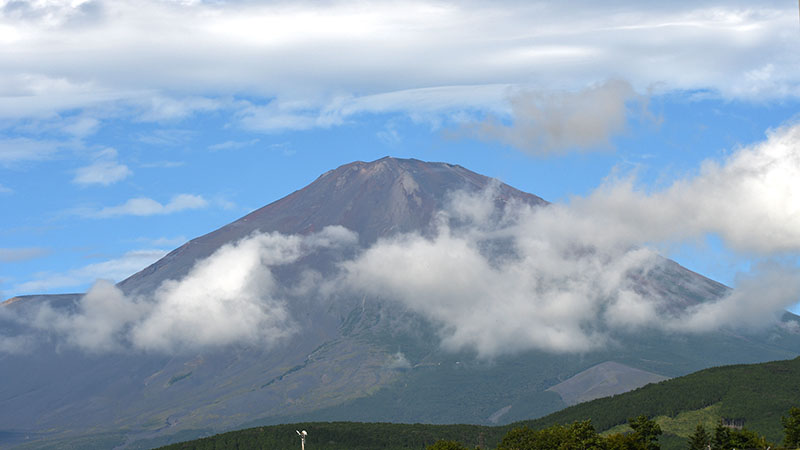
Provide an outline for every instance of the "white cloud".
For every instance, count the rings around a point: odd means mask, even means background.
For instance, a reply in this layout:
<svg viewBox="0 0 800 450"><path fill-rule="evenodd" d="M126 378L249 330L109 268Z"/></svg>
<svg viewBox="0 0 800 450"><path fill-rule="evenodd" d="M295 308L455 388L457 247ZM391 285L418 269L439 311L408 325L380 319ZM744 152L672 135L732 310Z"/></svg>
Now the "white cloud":
<svg viewBox="0 0 800 450"><path fill-rule="evenodd" d="M635 91L644 92L653 85L664 91L707 90L727 98L754 99L800 96L800 58L796 49L796 7L792 3L731 1L671 2L669 9L657 3L619 2L609 5L595 2L543 3L509 2L494 3L392 2L236 2L232 3L140 1L104 2L7 3L0 15L0 43L16 50L0 81L0 118L43 117L67 110L122 106L143 120L170 120L221 108L240 108L245 126L269 131L337 125L353 111L377 112L398 109L411 114L433 112L435 116L446 115L455 107L493 112L506 96L496 86L577 91L613 75L630 81ZM240 104L232 98L272 99L266 107Z"/></svg>
<svg viewBox="0 0 800 450"><path fill-rule="evenodd" d="M402 370L409 369L412 367L410 363L406 357L402 352L398 352L388 357L387 368L394 370Z"/></svg>
<svg viewBox="0 0 800 450"><path fill-rule="evenodd" d="M298 286L281 286L272 275L272 267L292 263L315 249L355 244L355 235L339 227L308 236L255 235L223 247L206 260L198 261L185 278L164 282L151 298L124 298L123 319L102 309L94 316L93 298L86 299L80 313L92 320L70 317L60 329L74 345L86 347L79 331L98 320L88 335L114 335L118 346L164 352L234 343L273 342L291 334L296 324L285 302L290 296L320 293L394 301L440 325L441 343L448 350L471 350L486 358L531 349L559 352L580 352L602 347L624 333L653 330L675 333L699 333L728 328L758 328L774 323L784 309L800 300L800 268L775 262L800 250L800 199L795 192L800 173L800 125L789 125L769 132L765 141L737 150L721 161L707 161L697 173L655 192L638 191L633 180L612 180L589 196L538 208L506 203L504 214L497 213L494 188L478 193L454 193L438 221L440 231L434 238L408 234L382 240L341 264L342 274L306 274ZM757 255L764 263L738 279L734 290L726 296L684 309L677 308L672 297L645 280L669 267L652 248L699 239L709 233L719 235L726 246L747 255ZM678 280L681 289L703 289L690 280ZM93 265L93 274L102 272L100 265ZM55 317L43 322L58 323Z"/></svg>
<svg viewBox="0 0 800 450"><path fill-rule="evenodd" d="M682 320L672 322L667 325L672 329L682 331L687 330L694 331L719 328L723 326L747 330L758 329L764 325L777 322L787 306L787 299L800 300L800 272L797 268L773 263L762 265L749 274L741 276L737 282L737 286L730 296L719 302L700 304L690 309Z"/></svg>
<svg viewBox="0 0 800 450"><path fill-rule="evenodd" d="M1 183L0 186L0 194L10 194L14 192L12 189L2 185Z"/></svg>
<svg viewBox="0 0 800 450"><path fill-rule="evenodd" d="M66 120L61 129L65 132L78 138L82 138L95 133L98 129L100 125L100 121L91 117L74 117Z"/></svg>
<svg viewBox="0 0 800 450"><path fill-rule="evenodd" d="M27 248L0 248L0 262L20 262L38 258L46 255L51 251L47 249L38 247L29 247Z"/></svg>
<svg viewBox="0 0 800 450"><path fill-rule="evenodd" d="M126 165L113 161L98 161L90 165L77 169L73 182L84 185L97 184L107 186L122 180L129 176L133 173Z"/></svg>
<svg viewBox="0 0 800 450"><path fill-rule="evenodd" d="M186 237L181 235L182 236L171 237L173 238L165 237L161 237L153 239L151 238L140 238L136 240L140 242L145 242L152 246L159 247L163 247L174 248L184 244L189 240Z"/></svg>
<svg viewBox="0 0 800 450"><path fill-rule="evenodd" d="M209 146L208 149L213 151L238 149L252 146L256 144L261 140L257 139L252 139L245 141L235 141L231 140Z"/></svg>
<svg viewBox="0 0 800 450"><path fill-rule="evenodd" d="M31 352L35 347L35 337L28 335L5 336L0 333L0 354L22 354Z"/></svg>
<svg viewBox="0 0 800 450"><path fill-rule="evenodd" d="M151 249L149 250L136 250L128 252L118 258L90 264L80 268L61 273L38 273L36 279L13 286L16 293L41 293L64 288L74 288L84 286L98 279L120 281L148 266L167 254L164 250Z"/></svg>
<svg viewBox="0 0 800 450"><path fill-rule="evenodd" d="M142 100L133 100L130 102L139 109L138 119L144 121L166 121L182 119L199 112L206 112L216 110L223 106L222 102L217 100L201 97L188 97L174 98L166 96L156 95L152 95Z"/></svg>
<svg viewBox="0 0 800 450"><path fill-rule="evenodd" d="M558 352L588 351L607 344L618 333L647 329L699 333L726 328L753 330L775 323L786 308L800 301L800 268L795 264L778 264L785 255L795 255L800 249L800 200L795 189L800 175L800 125L790 125L771 131L765 141L736 151L723 161L707 161L697 175L678 181L661 191L647 193L635 190L632 180L611 181L586 198L575 198L569 203L531 209L517 204L508 209L514 213L497 217L493 191L455 194L440 223L439 235L431 239L412 234L380 241L354 260L346 262L344 286L359 293L394 300L440 324L441 343L450 350L472 349L485 358L532 348ZM641 281L648 272L663 270L663 262L651 248L697 240L709 233L719 234L725 245L745 255L756 255L766 262L739 277L731 294L682 310L676 309L669 297ZM512 249L512 255L493 253L493 248ZM448 226L453 218L459 227Z"/></svg>
<svg viewBox="0 0 800 450"><path fill-rule="evenodd" d="M628 276L633 271L656 263L655 253L645 250L625 251L606 249L581 256L581 242L553 239L530 215L512 228L501 229L487 228L485 223L474 223L466 230L452 230L444 226L433 240L411 234L376 244L357 259L345 264L348 275L344 284L358 291L377 297L397 301L441 325L440 335L444 348L451 350L472 349L485 358L534 348L557 352L581 352L605 346L609 339L604 329L609 325L597 319L603 309L633 294L634 284ZM512 239L519 258L495 261L483 249L494 239ZM469 203L480 202L481 198L471 197Z"/></svg>
<svg viewBox="0 0 800 450"><path fill-rule="evenodd" d="M635 93L631 85L625 81L613 80L600 85L590 87L578 92L546 92L524 91L514 94L510 99L512 124L506 125L494 114L480 123L467 125L466 129L481 138L495 140L535 155L558 154L577 149L582 150L607 149L612 147L611 138L625 131L629 115L646 113L644 98Z"/></svg>
<svg viewBox="0 0 800 450"><path fill-rule="evenodd" d="M129 301L124 295L112 282L101 280L95 283L89 291L81 299L78 306L78 311L74 314L64 314L46 305L38 309L33 325L38 328L57 332L65 336L66 343L91 352L101 352L121 349L119 341L122 328L131 321L141 317L146 311L145 306L140 303Z"/></svg>
<svg viewBox="0 0 800 450"><path fill-rule="evenodd" d="M43 306L35 313L34 326L42 330L51 330L64 338L66 343L88 351L99 352L133 349L163 353L171 353L244 343L268 346L293 334L298 326L289 313L282 293L291 292L290 287L277 285L271 271L273 267L290 263L316 249L355 245L357 236L341 227L330 227L309 236L270 234L255 234L236 242L224 245L208 258L198 261L186 276L179 280L166 280L151 297L127 297L109 281L98 281L80 301L76 313L67 313Z"/></svg>
<svg viewBox="0 0 800 450"><path fill-rule="evenodd" d="M205 208L209 203L201 196L189 194L178 194L171 199L168 203L162 204L157 201L146 197L142 197L130 199L121 205L106 207L96 211L83 212L87 217L105 218L130 215L139 216L162 215L175 213L180 211Z"/></svg>
<svg viewBox="0 0 800 450"><path fill-rule="evenodd" d="M106 186L122 180L133 174L132 172L125 164L120 164L117 160L117 150L109 148L102 151L95 155L96 161L90 165L77 169L73 182L79 184L85 185L98 184Z"/></svg>
<svg viewBox="0 0 800 450"><path fill-rule="evenodd" d="M175 168L184 166L186 163L182 161L156 161L158 162L142 163L140 166L144 168Z"/></svg>
<svg viewBox="0 0 800 450"><path fill-rule="evenodd" d="M568 208L563 208L561 220L572 220L581 217L593 217L594 223L585 223L584 233L597 233L598 228L622 242L636 236L643 241L660 241L684 239L706 233L718 233L730 247L738 251L762 254L800 251L800 196L797 191L797 181L800 177L800 124L790 124L769 132L765 141L737 150L722 161L705 160L697 174L677 181L667 189L649 194L635 188L633 180L612 180L585 199L575 198Z"/></svg>
<svg viewBox="0 0 800 450"><path fill-rule="evenodd" d="M45 160L50 158L57 153L59 146L56 142L38 140L22 137L16 137L14 138L0 138L0 164L7 165L22 161L36 161Z"/></svg>

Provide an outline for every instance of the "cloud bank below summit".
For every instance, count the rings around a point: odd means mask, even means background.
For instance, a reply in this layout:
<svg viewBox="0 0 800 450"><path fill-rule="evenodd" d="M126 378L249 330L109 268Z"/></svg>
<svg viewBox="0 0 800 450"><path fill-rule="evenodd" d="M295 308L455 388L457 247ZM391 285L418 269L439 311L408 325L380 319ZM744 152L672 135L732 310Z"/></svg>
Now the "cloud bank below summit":
<svg viewBox="0 0 800 450"><path fill-rule="evenodd" d="M393 298L442 324L442 344L452 350L471 349L486 357L533 348L559 352L583 351L607 345L614 333L644 329L696 333L728 328L755 330L776 322L785 309L800 300L800 268L784 256L800 251L800 198L796 193L796 180L800 179L800 125L789 125L769 132L767 140L736 152L722 162L706 161L697 175L680 180L664 190L650 194L636 190L632 179L610 181L586 198L575 198L568 204L553 204L543 208L512 207L513 214L499 219L493 216L493 193L454 195L446 216L471 225L453 230L443 221L437 237L430 239L413 234L381 241L346 266L346 285L373 295ZM669 310L669 299L642 292L631 276L662 263L652 246L697 240L710 233L720 235L727 246L740 253L757 255L761 260L750 273L740 274L736 289L720 300L692 306L683 311ZM494 241L512 243L515 257L493 260L486 251Z"/></svg>
<svg viewBox="0 0 800 450"><path fill-rule="evenodd" d="M75 312L65 312L47 305L37 308L23 319L41 331L53 333L57 339L69 345L92 352L119 351L129 349L160 353L175 353L222 347L233 344L253 344L270 345L294 333L299 326L286 310L285 299L293 287L279 285L272 273L274 267L289 264L317 249L355 244L355 234L341 227L329 227L321 232L307 236L273 234L255 234L236 242L224 245L207 258L198 261L186 276L179 280L167 280L150 296L128 297L110 281L100 280L80 300Z"/></svg>
<svg viewBox="0 0 800 450"><path fill-rule="evenodd" d="M35 328L53 333L61 342L93 352L136 350L165 353L214 348L237 343L276 345L302 327L285 303L293 296L314 293L320 297L363 296L395 302L438 323L443 349L473 351L485 358L532 349L560 352L582 352L611 344L619 334L653 329L671 333L700 333L727 328L756 330L776 323L785 308L800 300L800 273L795 256L800 248L800 200L794 188L800 176L800 125L794 124L770 131L765 141L740 149L721 161L706 161L697 173L654 193L637 190L633 179L610 180L587 197L542 207L512 205L498 216L493 188L480 192L452 192L447 207L438 215L438 233L432 237L409 233L384 239L339 263L337 272L302 276L302 286L283 286L273 273L276 267L291 264L320 249L355 248L357 236L343 227L331 227L312 235L256 234L222 247L205 260L199 261L184 279L167 281L149 298L128 298L109 282L99 282L81 299L77 311L68 314L45 306L31 319ZM721 299L678 310L670 307L670 299L641 287L634 279L664 263L655 249L700 239L707 234L717 234L729 248L740 254L756 256L760 262L748 273L741 273L734 290ZM0 349L9 352L13 342L30 342L19 336L4 337Z"/></svg>

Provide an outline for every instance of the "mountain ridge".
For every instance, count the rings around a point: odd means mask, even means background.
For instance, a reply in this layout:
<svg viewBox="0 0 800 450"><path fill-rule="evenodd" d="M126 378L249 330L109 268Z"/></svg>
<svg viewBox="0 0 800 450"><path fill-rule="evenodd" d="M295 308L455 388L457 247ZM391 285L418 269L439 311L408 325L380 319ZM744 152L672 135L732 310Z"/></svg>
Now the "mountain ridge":
<svg viewBox="0 0 800 450"><path fill-rule="evenodd" d="M191 240L152 265L118 283L120 288L129 293L151 292L155 287L153 282L144 283L144 279L151 277L179 257L189 257L193 261L208 256L222 244L243 238L254 232L279 232L285 234L307 234L331 225L340 225L357 232L362 246L372 244L379 238L399 233L415 231L429 234L434 231L431 223L434 214L444 206L448 192L460 190L477 191L490 185L493 179L449 163L431 163L413 159L401 159L388 156L371 162L358 161L346 164L320 175L314 182L209 233ZM543 199L498 182L498 198L503 201L514 198L532 205L547 205ZM180 270L168 272L169 279L185 275L188 269L185 264ZM159 284L167 277L155 276Z"/></svg>

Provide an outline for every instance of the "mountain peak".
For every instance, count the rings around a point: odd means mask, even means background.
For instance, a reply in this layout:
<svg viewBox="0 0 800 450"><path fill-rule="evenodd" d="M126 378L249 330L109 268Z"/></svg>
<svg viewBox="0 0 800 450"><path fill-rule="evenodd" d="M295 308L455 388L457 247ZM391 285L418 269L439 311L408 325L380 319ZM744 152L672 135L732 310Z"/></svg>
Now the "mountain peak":
<svg viewBox="0 0 800 450"><path fill-rule="evenodd" d="M492 179L453 164L387 157L370 162L358 161L346 164L323 174L308 186L261 208L217 230L188 242L151 266L120 283L123 290L136 292L154 289L163 279L178 278L190 269L184 264L171 264L178 259L192 263L199 258L207 257L224 244L238 240L254 232L279 232L285 234L306 234L321 230L326 226L339 225L358 233L360 244L367 246L381 238L400 233L416 232L428 235L436 230L433 221L437 212L445 208L451 193L462 190L474 192L486 188L492 183ZM532 205L539 205L547 203L540 198L500 183L497 192L499 199L506 200L513 198ZM149 276L157 272L159 276Z"/></svg>

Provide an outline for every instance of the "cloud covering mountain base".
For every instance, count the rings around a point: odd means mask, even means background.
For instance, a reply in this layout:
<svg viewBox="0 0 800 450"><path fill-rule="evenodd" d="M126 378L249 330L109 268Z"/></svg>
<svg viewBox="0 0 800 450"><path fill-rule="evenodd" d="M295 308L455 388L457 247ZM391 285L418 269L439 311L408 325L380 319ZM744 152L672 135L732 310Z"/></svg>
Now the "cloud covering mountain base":
<svg viewBox="0 0 800 450"><path fill-rule="evenodd" d="M788 125L770 132L766 141L736 151L723 161L706 161L696 175L678 181L659 192L637 191L634 179L610 180L586 198L573 198L569 203L532 206L511 200L500 208L497 182L482 191L453 191L435 218L435 234L404 233L382 238L367 248L359 248L357 234L338 225L307 235L257 233L223 246L208 257L198 260L185 278L164 281L152 295L127 296L109 281L98 281L72 310L40 305L14 320L53 336L58 342L93 352L132 350L161 353L173 353L245 343L272 346L303 328L290 304L302 297L331 302L342 297L394 302L438 325L442 348L453 351L470 350L485 358L532 349L556 352L583 352L609 345L621 334L650 329L673 333L699 333L728 328L758 329L776 323L785 309L800 300L800 268L789 256L800 248L800 201L794 189L800 174L800 125ZM656 251L679 243L696 241L709 234L718 235L731 251L758 257L760 262L740 277L735 288L727 294L676 307L677 300L648 282L669 264ZM348 256L323 273L302 265L291 284L275 274L276 268L286 268L321 251L341 251ZM0 352L16 352L23 343L29 347L35 334L1 337Z"/></svg>

